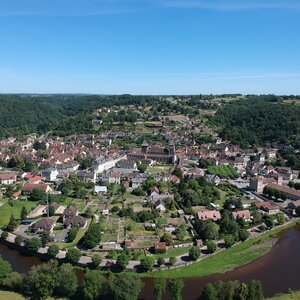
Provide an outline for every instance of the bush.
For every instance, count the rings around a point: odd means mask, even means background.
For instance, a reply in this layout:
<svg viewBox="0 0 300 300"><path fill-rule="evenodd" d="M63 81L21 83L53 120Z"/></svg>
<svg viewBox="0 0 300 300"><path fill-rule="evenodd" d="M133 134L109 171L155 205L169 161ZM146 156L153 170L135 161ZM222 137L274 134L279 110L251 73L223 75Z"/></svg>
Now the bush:
<svg viewBox="0 0 300 300"><path fill-rule="evenodd" d="M7 239L9 234L8 233L7 231L2 231L1 236L2 239L6 240Z"/></svg>
<svg viewBox="0 0 300 300"><path fill-rule="evenodd" d="M53 258L57 256L56 255L59 253L59 247L55 244L51 245L50 245L47 252L48 255Z"/></svg>
<svg viewBox="0 0 300 300"><path fill-rule="evenodd" d="M196 246L192 246L194 247L191 247L189 251L189 255L192 260L196 260L200 257L201 251L200 253L200 248Z"/></svg>
<svg viewBox="0 0 300 300"><path fill-rule="evenodd" d="M72 263L76 263L80 260L81 254L81 253L78 249L74 248L71 248L67 250L67 252L66 256L67 260L71 262Z"/></svg>
<svg viewBox="0 0 300 300"><path fill-rule="evenodd" d="M27 246L27 250L31 252L37 252L42 246L42 244L41 240L35 237L32 238L32 239L28 241Z"/></svg>
<svg viewBox="0 0 300 300"><path fill-rule="evenodd" d="M234 236L232 235L228 235L224 237L224 241L226 249L227 248L229 248L233 246L235 242Z"/></svg>
<svg viewBox="0 0 300 300"><path fill-rule="evenodd" d="M175 257L170 257L169 262L172 266L173 265L177 262L177 258Z"/></svg>
<svg viewBox="0 0 300 300"><path fill-rule="evenodd" d="M208 253L213 253L215 252L217 248L217 244L213 241L209 241L205 244L207 245L207 249Z"/></svg>
<svg viewBox="0 0 300 300"><path fill-rule="evenodd" d="M244 229L240 229L238 232L238 236L240 241L244 241L248 239L250 235L248 231Z"/></svg>

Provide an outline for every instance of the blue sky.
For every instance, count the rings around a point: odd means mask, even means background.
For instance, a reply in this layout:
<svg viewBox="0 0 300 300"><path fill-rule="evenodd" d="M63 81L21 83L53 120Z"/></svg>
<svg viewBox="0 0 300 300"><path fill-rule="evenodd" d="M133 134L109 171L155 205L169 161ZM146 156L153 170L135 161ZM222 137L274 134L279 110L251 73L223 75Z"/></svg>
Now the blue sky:
<svg viewBox="0 0 300 300"><path fill-rule="evenodd" d="M296 0L160 0L0 0L0 92L5 93L21 92L38 93L51 93L160 94L239 93L253 93L300 94L300 1Z"/></svg>

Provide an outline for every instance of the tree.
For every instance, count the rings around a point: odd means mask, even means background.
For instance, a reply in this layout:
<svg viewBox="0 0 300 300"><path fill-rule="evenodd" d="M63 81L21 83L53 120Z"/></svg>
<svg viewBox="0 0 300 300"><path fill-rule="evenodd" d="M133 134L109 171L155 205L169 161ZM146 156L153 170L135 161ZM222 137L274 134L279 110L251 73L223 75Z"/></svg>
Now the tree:
<svg viewBox="0 0 300 300"><path fill-rule="evenodd" d="M217 244L213 241L210 241L206 242L206 244L208 253L213 253L215 252L217 248Z"/></svg>
<svg viewBox="0 0 300 300"><path fill-rule="evenodd" d="M170 233L166 233L162 236L161 241L166 243L167 246L168 244L168 246L172 244L173 243L173 239L171 234Z"/></svg>
<svg viewBox="0 0 300 300"><path fill-rule="evenodd" d="M177 258L175 257L171 257L169 258L169 262L172 266L173 265L177 262Z"/></svg>
<svg viewBox="0 0 300 300"><path fill-rule="evenodd" d="M46 194L43 190L39 189L33 189L30 195L30 200L33 201L45 201L46 199Z"/></svg>
<svg viewBox="0 0 300 300"><path fill-rule="evenodd" d="M226 235L224 238L225 247L228 248L232 247L234 245L235 241L234 236L232 235Z"/></svg>
<svg viewBox="0 0 300 300"><path fill-rule="evenodd" d="M42 246L45 247L50 240L50 236L48 232L43 232L41 236L41 238Z"/></svg>
<svg viewBox="0 0 300 300"><path fill-rule="evenodd" d="M177 227L175 231L176 237L178 240L183 241L185 238L187 234L187 231L185 226L183 225L181 225ZM173 200L172 202L174 202Z"/></svg>
<svg viewBox="0 0 300 300"><path fill-rule="evenodd" d="M49 213L49 215L50 217L54 215L55 213L55 209L51 204L48 209Z"/></svg>
<svg viewBox="0 0 300 300"><path fill-rule="evenodd" d="M12 268L9 262L5 260L0 256L0 283L1 283L3 279L7 278L12 272Z"/></svg>
<svg viewBox="0 0 300 300"><path fill-rule="evenodd" d="M278 213L276 216L276 217L278 224L282 225L282 223L283 225L285 221L285 217L283 213Z"/></svg>
<svg viewBox="0 0 300 300"><path fill-rule="evenodd" d="M143 257L140 262L141 265L143 270L146 272L151 271L153 269L155 262L155 258L151 256L145 256L147 257Z"/></svg>
<svg viewBox="0 0 300 300"><path fill-rule="evenodd" d="M157 259L157 264L160 266L164 264L165 264L165 259L161 256L160 255Z"/></svg>
<svg viewBox="0 0 300 300"><path fill-rule="evenodd" d="M21 220L23 220L27 218L28 212L25 206L23 206L21 211L20 216Z"/></svg>
<svg viewBox="0 0 300 300"><path fill-rule="evenodd" d="M58 271L58 262L53 260L52 260L47 263L35 266L32 267L28 274L25 278L24 283L26 293L34 299L44 299L53 295L55 289L58 285L58 277L57 279Z"/></svg>
<svg viewBox="0 0 300 300"><path fill-rule="evenodd" d="M248 300L249 296L249 288L247 284L243 283L242 283L239 288L238 291L238 299L241 300Z"/></svg>
<svg viewBox="0 0 300 300"><path fill-rule="evenodd" d="M36 252L42 247L42 243L40 239L36 237L34 237L28 241L27 246L27 250L31 252Z"/></svg>
<svg viewBox="0 0 300 300"><path fill-rule="evenodd" d="M122 270L124 270L128 264L129 260L129 256L124 252L125 253L121 253L118 257L116 261L116 265Z"/></svg>
<svg viewBox="0 0 300 300"><path fill-rule="evenodd" d="M274 226L274 222L273 217L268 215L264 215L263 218L263 220L265 224L269 229L273 227Z"/></svg>
<svg viewBox="0 0 300 300"><path fill-rule="evenodd" d="M238 232L238 236L240 241L244 241L248 239L250 235L250 233L245 229L240 229Z"/></svg>
<svg viewBox="0 0 300 300"><path fill-rule="evenodd" d="M59 252L59 248L58 245L54 244L53 244L49 246L47 252L47 253L51 258L55 258Z"/></svg>
<svg viewBox="0 0 300 300"><path fill-rule="evenodd" d="M9 232L15 231L13 230L18 226L18 222L17 221L14 217L13 214L11 214L9 222L7 226L6 225L6 230Z"/></svg>
<svg viewBox="0 0 300 300"><path fill-rule="evenodd" d="M9 276L2 280L2 285L7 288L14 291L22 291L23 287L23 277L20 273L16 272L13 272L9 274Z"/></svg>
<svg viewBox="0 0 300 300"><path fill-rule="evenodd" d="M159 277L154 279L154 296L155 300L161 300L164 293L166 289L166 280L163 278L159 278Z"/></svg>
<svg viewBox="0 0 300 300"><path fill-rule="evenodd" d="M73 268L72 265L68 264L63 264L59 267L59 271L57 275L58 279L57 278L57 283L58 283L55 289L55 294L60 297L63 297L70 298L76 293L78 285L77 280L77 278Z"/></svg>
<svg viewBox="0 0 300 300"><path fill-rule="evenodd" d="M216 224L211 220L201 221L203 220L196 220L194 226L195 229L200 238L204 240L216 240L219 236L218 229L219 229L217 224Z"/></svg>
<svg viewBox="0 0 300 300"><path fill-rule="evenodd" d="M217 291L213 285L214 284L209 283L205 285L202 291L200 298L200 300L218 300L218 295Z"/></svg>
<svg viewBox="0 0 300 300"><path fill-rule="evenodd" d="M141 279L133 275L131 275L127 273L123 273L122 275L117 275L114 280L111 281L110 288L114 299L119 300L136 300L142 289L144 285L144 284L141 280Z"/></svg>
<svg viewBox="0 0 300 300"><path fill-rule="evenodd" d="M250 284L249 285L249 295L248 300L263 300L264 298L262 286L260 281L256 280L252 280Z"/></svg>
<svg viewBox="0 0 300 300"><path fill-rule="evenodd" d="M95 254L92 258L92 262L94 267L96 267L100 265L102 261L102 259L100 255Z"/></svg>
<svg viewBox="0 0 300 300"><path fill-rule="evenodd" d="M77 236L79 229L79 227L78 226L74 226L69 230L68 235L68 242L71 242L75 240Z"/></svg>
<svg viewBox="0 0 300 300"><path fill-rule="evenodd" d="M196 246L194 246L190 248L189 251L189 256L192 260L196 260L200 257L201 251L200 253L200 248Z"/></svg>
<svg viewBox="0 0 300 300"><path fill-rule="evenodd" d="M17 155L18 156L13 156L8 162L8 167L11 168L21 169L25 166L23 158L21 156Z"/></svg>
<svg viewBox="0 0 300 300"><path fill-rule="evenodd" d="M19 246L21 246L23 244L23 240L22 236L18 236L20 235L16 236L15 240L15 244Z"/></svg>
<svg viewBox="0 0 300 300"><path fill-rule="evenodd" d="M170 293L173 300L180 300L182 299L181 292L184 286L182 279L174 278L175 279L170 279L168 283L167 288Z"/></svg>
<svg viewBox="0 0 300 300"><path fill-rule="evenodd" d="M6 240L8 238L9 234L7 231L2 231L1 236L2 239Z"/></svg>
<svg viewBox="0 0 300 300"><path fill-rule="evenodd" d="M97 299L102 295L103 291L103 287L105 282L105 278L98 271L92 270L87 269L84 275L83 284L83 293L84 299L89 300Z"/></svg>
<svg viewBox="0 0 300 300"><path fill-rule="evenodd" d="M140 163L140 165L139 163L137 167L140 172L141 173L145 173L147 169L147 165L142 163Z"/></svg>
<svg viewBox="0 0 300 300"><path fill-rule="evenodd" d="M88 230L83 237L81 241L82 244L85 248L90 249L94 248L100 242L101 238L101 226L98 224L92 224Z"/></svg>
<svg viewBox="0 0 300 300"><path fill-rule="evenodd" d="M37 169L37 165L34 161L30 160L26 160L25 162L24 171L27 172L31 172Z"/></svg>
<svg viewBox="0 0 300 300"><path fill-rule="evenodd" d="M237 223L233 218L230 211L226 210L225 210L222 215L222 217L220 223L220 231L224 234L233 234L233 235L237 234L239 227Z"/></svg>
<svg viewBox="0 0 300 300"><path fill-rule="evenodd" d="M75 248L69 248L67 251L66 257L68 261L70 261L72 263L77 263L79 260L81 256L81 254L80 250L79 250Z"/></svg>
<svg viewBox="0 0 300 300"><path fill-rule="evenodd" d="M178 167L176 167L173 172L172 174L176 176L181 179L183 178L183 174L182 170Z"/></svg>
<svg viewBox="0 0 300 300"><path fill-rule="evenodd" d="M295 212L298 217L300 217L300 206L298 206L297 208L296 206Z"/></svg>

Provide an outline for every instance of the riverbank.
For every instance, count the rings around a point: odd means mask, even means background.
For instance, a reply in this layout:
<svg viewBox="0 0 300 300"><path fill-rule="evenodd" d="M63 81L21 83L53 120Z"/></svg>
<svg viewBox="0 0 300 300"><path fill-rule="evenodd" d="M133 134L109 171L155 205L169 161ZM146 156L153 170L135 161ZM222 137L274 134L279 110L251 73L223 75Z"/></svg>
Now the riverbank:
<svg viewBox="0 0 300 300"><path fill-rule="evenodd" d="M150 273L142 274L140 276L147 277L181 278L202 277L214 274L224 273L238 267L249 263L266 254L273 246L277 240L277 235L281 232L298 224L300 220L294 220L294 221L281 227L275 228L257 237L248 240L242 243L236 245L229 249L223 250L193 264L174 269L159 271L154 271Z"/></svg>
<svg viewBox="0 0 300 300"><path fill-rule="evenodd" d="M300 291L296 291L298 292L292 292L284 294L277 295L271 298L265 299L268 300L299 300L300 298Z"/></svg>

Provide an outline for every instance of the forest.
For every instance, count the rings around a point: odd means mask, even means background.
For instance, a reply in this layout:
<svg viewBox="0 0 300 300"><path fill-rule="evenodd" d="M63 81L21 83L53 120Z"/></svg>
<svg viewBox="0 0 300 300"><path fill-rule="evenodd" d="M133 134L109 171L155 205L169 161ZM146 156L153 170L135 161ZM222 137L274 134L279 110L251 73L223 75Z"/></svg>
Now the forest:
<svg viewBox="0 0 300 300"><path fill-rule="evenodd" d="M300 144L299 138L300 128L300 107L295 105L288 105L280 102L279 98L266 96L251 96L244 100L233 101L226 104L210 119L211 123L217 127L222 138L230 141L243 147L252 146L261 146L267 143L274 143L291 144L299 148Z"/></svg>
<svg viewBox="0 0 300 300"><path fill-rule="evenodd" d="M42 134L51 131L55 134L62 136L71 134L86 133L93 133L90 114L96 109L102 107L111 107L115 105L119 106L126 105L144 105L149 102L154 103L157 97L149 96L133 96L129 95L111 96L107 96L71 95L6 95L0 95L0 138L5 138L10 136L21 137L27 134L34 133Z"/></svg>

